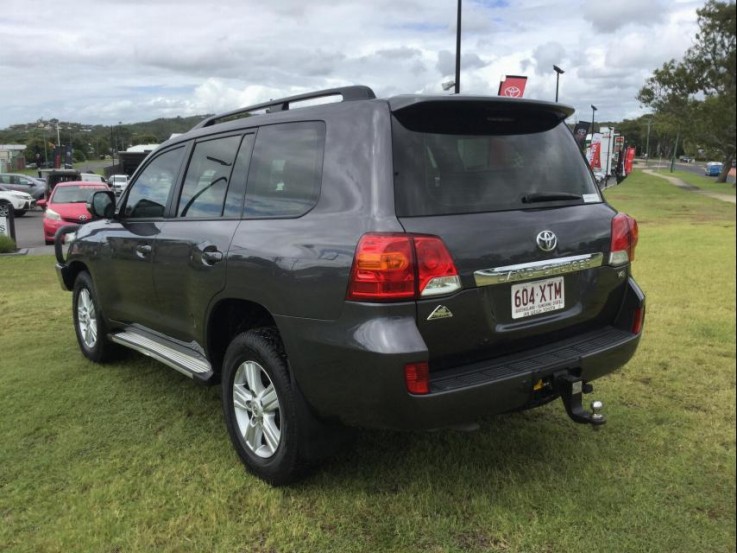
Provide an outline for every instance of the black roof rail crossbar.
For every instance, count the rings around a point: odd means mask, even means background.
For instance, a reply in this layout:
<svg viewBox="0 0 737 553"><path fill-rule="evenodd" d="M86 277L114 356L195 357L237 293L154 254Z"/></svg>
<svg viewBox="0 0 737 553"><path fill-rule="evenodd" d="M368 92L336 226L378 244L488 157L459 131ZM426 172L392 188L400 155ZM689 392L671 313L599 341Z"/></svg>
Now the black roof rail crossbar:
<svg viewBox="0 0 737 553"><path fill-rule="evenodd" d="M288 97L240 108L229 112L212 116L203 120L192 129L196 129L210 126L221 120L240 115L248 114L255 111L267 109L272 112L290 110L289 104L291 103L338 95L342 96L342 101L349 101L375 99L376 97L372 89L366 86L360 85L355 85L322 90Z"/></svg>

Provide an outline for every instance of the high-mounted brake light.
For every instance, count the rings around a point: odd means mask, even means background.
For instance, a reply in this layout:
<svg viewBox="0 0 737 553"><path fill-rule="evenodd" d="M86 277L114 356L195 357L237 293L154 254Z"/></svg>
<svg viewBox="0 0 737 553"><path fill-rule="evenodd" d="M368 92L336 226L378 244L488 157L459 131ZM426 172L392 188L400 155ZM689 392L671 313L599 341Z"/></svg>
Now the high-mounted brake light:
<svg viewBox="0 0 737 553"><path fill-rule="evenodd" d="M635 249L638 241L639 231L637 223L635 219L623 213L619 213L612 219L611 230L611 239L609 264L613 266L619 266L624 265L635 260Z"/></svg>
<svg viewBox="0 0 737 553"><path fill-rule="evenodd" d="M445 245L439 237L398 233L370 233L364 235L359 242L354 258L347 295L347 300L374 302L405 300L449 294L460 289L461 285L457 270Z"/></svg>

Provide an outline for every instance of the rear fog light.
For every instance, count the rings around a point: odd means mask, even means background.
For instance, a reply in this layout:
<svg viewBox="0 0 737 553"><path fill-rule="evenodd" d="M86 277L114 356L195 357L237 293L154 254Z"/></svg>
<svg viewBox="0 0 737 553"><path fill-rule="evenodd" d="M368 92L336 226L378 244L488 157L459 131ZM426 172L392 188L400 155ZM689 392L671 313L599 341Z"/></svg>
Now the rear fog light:
<svg viewBox="0 0 737 553"><path fill-rule="evenodd" d="M429 367L427 362L420 362L416 363L410 363L406 364L404 370L405 376L405 380L408 392L415 394L421 395L429 393Z"/></svg>

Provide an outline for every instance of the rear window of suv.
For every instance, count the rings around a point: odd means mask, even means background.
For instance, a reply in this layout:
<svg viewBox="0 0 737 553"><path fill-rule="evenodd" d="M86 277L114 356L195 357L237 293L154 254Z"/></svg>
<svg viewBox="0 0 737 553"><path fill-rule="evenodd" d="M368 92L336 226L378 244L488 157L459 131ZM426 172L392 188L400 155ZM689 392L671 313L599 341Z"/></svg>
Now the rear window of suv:
<svg viewBox="0 0 737 553"><path fill-rule="evenodd" d="M394 160L396 213L400 216L423 216L485 212L532 208L555 205L601 201L597 188L569 130L550 113L509 109L492 104L449 102L443 105L417 106L395 113L392 124ZM539 199L548 195L566 198L541 203Z"/></svg>

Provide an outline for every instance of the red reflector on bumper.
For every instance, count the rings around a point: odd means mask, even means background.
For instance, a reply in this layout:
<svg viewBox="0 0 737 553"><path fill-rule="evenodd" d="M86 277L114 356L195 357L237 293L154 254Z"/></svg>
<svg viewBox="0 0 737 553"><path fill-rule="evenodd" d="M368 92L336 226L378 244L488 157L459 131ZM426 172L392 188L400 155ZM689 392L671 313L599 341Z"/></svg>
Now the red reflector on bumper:
<svg viewBox="0 0 737 553"><path fill-rule="evenodd" d="M428 363L424 362L420 362L418 363L409 363L405 365L405 380L408 391L413 394L425 394L429 393L429 370Z"/></svg>
<svg viewBox="0 0 737 553"><path fill-rule="evenodd" d="M642 330L644 321L644 317L645 313L644 307L640 307L635 310L632 327L632 334L639 334Z"/></svg>

